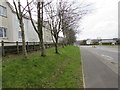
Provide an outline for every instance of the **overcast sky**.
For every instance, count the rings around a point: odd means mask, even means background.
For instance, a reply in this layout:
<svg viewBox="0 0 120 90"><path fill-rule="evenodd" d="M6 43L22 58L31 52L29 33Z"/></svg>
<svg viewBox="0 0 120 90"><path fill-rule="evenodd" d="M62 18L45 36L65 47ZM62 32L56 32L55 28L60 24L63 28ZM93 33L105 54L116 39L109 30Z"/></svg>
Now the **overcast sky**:
<svg viewBox="0 0 120 90"><path fill-rule="evenodd" d="M89 39L104 38L114 38L118 37L118 1L120 1L120 0L86 0L88 1L92 3L93 3L94 7L95 10L90 14L83 18L85 19L82 20L82 24L81 27L84 28L81 33L77 35L77 39L80 40L85 39Z"/></svg>
<svg viewBox="0 0 120 90"><path fill-rule="evenodd" d="M92 11L93 12L87 15L82 19L82 23L80 23L80 27L79 31L81 31L81 33L77 34L77 40L90 39L105 38L103 39L108 38L114 38L118 37L118 3L120 0L83 0L87 3L93 3L92 5L92 9L95 9ZM79 3L81 1L79 0L75 0ZM13 0L9 0L7 1L11 1Z"/></svg>

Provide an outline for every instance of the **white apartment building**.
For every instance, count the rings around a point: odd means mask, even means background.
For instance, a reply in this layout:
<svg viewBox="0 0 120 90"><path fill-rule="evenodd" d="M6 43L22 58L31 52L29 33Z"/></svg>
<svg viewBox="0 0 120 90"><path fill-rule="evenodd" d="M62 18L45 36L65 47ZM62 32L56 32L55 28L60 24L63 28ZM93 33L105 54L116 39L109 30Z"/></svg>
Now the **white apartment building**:
<svg viewBox="0 0 120 90"><path fill-rule="evenodd" d="M86 44L93 44L92 40L91 39L87 39L86 42Z"/></svg>
<svg viewBox="0 0 120 90"><path fill-rule="evenodd" d="M3 41L1 40L9 42L21 41L22 37L21 39L21 31L19 26L19 22L17 18L16 14L12 6L9 2L0 2L0 41ZM37 42L39 41L37 34L34 29L31 23L31 22L28 17L24 17L23 20L24 24L25 36L25 40L29 42L34 42L32 41ZM52 40L50 30L47 29L43 27L44 37L44 42L52 42Z"/></svg>

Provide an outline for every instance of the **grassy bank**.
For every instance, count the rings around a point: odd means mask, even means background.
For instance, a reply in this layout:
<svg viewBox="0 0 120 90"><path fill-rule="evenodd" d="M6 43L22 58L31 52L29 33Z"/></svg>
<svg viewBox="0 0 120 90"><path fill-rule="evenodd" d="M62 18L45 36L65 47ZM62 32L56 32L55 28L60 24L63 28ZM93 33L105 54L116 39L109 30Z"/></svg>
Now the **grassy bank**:
<svg viewBox="0 0 120 90"><path fill-rule="evenodd" d="M101 46L120 46L120 45L98 45Z"/></svg>
<svg viewBox="0 0 120 90"><path fill-rule="evenodd" d="M3 88L81 88L83 87L82 76L81 60L80 56L80 52L78 47L70 46L68 46L64 48L59 48L61 54L60 55L56 55L54 52L54 48L48 49L47 52L47 57L40 57L40 53L38 52L30 53L29 56L29 60L22 60L22 56L21 55L17 56L11 56L3 58L4 59L3 66L2 71L3 69Z"/></svg>

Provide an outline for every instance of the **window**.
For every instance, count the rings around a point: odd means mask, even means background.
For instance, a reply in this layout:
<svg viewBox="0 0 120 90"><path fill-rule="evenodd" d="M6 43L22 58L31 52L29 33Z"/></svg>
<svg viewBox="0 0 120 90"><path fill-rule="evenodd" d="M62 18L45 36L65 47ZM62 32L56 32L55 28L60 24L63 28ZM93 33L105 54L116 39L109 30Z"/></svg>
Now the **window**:
<svg viewBox="0 0 120 90"><path fill-rule="evenodd" d="M4 7L0 5L0 15L3 16L7 16L7 11L6 7Z"/></svg>
<svg viewBox="0 0 120 90"><path fill-rule="evenodd" d="M20 38L22 38L21 34L21 31L18 31L18 38L22 39Z"/></svg>
<svg viewBox="0 0 120 90"><path fill-rule="evenodd" d="M6 28L0 27L0 37L4 37L3 38L7 37L6 32Z"/></svg>

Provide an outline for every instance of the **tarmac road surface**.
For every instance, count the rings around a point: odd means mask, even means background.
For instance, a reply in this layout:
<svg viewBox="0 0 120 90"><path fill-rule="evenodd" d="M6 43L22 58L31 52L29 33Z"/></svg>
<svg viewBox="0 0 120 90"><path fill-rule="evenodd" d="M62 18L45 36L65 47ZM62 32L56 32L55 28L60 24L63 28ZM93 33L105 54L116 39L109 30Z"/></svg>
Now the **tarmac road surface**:
<svg viewBox="0 0 120 90"><path fill-rule="evenodd" d="M85 88L118 88L118 52L119 52L117 47L98 46L95 48L94 48L90 46L80 46L80 47L82 58L83 67L84 73Z"/></svg>

